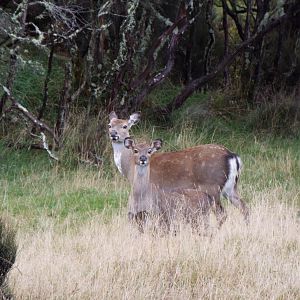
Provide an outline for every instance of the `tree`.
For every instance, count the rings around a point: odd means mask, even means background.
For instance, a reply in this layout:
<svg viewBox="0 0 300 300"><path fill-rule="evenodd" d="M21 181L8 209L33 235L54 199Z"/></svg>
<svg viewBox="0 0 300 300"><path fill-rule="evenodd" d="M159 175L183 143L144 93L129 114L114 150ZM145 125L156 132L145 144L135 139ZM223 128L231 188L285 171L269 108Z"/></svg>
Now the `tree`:
<svg viewBox="0 0 300 300"><path fill-rule="evenodd" d="M182 91L168 104L156 111L166 114L180 107L192 93L202 88L208 89L225 84L228 88L236 74L241 83L240 98L245 100L247 105L254 105L256 94L266 85L280 82L280 86L296 86L299 81L300 67L298 54L299 42L299 3L295 0L286 0L282 3L274 3L268 0L246 1L220 0L197 0L157 1L121 0L105 1L79 0L52 1L18 0L20 1L3 1L0 5L1 11L0 48L4 50L9 58L9 65L6 78L0 78L5 90L0 100L0 112L5 123L5 116L17 111L31 124L30 134L34 137L39 136L43 148L50 152L46 139L46 135L55 141L53 147L63 147L65 132L73 110L85 109L86 115L84 128L88 128L90 119L98 115L100 111L116 110L125 112L141 108L148 95L168 78L178 84L183 80ZM39 53L46 53L48 58L40 103L35 107L25 107L22 99L15 96L14 87L15 78L18 73L18 62L23 60L23 50L35 48ZM48 91L50 86L54 60L58 55L65 57L60 60L64 77L60 96L50 100ZM49 117L50 106L57 107L56 118Z"/></svg>

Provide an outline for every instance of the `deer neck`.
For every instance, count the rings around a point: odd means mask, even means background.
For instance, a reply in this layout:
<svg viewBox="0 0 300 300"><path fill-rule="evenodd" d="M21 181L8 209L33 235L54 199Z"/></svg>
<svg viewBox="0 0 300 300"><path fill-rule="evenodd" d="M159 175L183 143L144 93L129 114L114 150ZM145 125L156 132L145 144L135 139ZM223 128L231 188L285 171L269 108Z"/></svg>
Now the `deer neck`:
<svg viewBox="0 0 300 300"><path fill-rule="evenodd" d="M152 198L152 188L150 182L150 166L143 167L134 165L134 169L132 187L129 206L129 209L133 214L145 211L149 212L152 208L153 204L151 200Z"/></svg>
<svg viewBox="0 0 300 300"><path fill-rule="evenodd" d="M131 150L129 150L126 148L125 148L123 143L119 142L120 143L112 143L114 158L115 165L116 165L120 173L127 178L129 178L130 168L130 164Z"/></svg>
<svg viewBox="0 0 300 300"><path fill-rule="evenodd" d="M144 167L135 165L134 169L133 184L133 190L136 195L142 195L146 193L149 185L150 172L150 170L149 166Z"/></svg>

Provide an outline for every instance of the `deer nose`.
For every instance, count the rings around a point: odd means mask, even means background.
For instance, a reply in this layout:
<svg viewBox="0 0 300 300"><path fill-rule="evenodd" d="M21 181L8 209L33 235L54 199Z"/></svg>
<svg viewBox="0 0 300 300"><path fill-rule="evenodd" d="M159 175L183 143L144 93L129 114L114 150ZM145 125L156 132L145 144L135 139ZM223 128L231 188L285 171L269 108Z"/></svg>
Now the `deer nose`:
<svg viewBox="0 0 300 300"><path fill-rule="evenodd" d="M141 155L143 156L140 156L139 161L140 159L140 164L145 164L147 161L147 157L145 155Z"/></svg>
<svg viewBox="0 0 300 300"><path fill-rule="evenodd" d="M117 133L117 131L113 130L115 131L112 131L110 132L110 136L112 140L117 140L119 137Z"/></svg>
<svg viewBox="0 0 300 300"><path fill-rule="evenodd" d="M140 156L140 158L141 161L146 161L147 159L148 158L144 155Z"/></svg>

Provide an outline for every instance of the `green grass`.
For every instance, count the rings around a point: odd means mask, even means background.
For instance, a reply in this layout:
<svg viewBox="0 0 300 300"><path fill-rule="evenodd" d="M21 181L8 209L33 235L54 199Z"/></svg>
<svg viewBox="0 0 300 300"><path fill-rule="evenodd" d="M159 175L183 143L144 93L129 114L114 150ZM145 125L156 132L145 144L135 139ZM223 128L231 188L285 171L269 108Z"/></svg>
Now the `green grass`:
<svg viewBox="0 0 300 300"><path fill-rule="evenodd" d="M58 220L62 220L67 217L73 215L81 219L90 214L94 214L108 208L111 209L120 207L120 205L126 197L127 190L116 190L110 186L112 180L98 170L86 167L67 168L51 161L45 152L39 150L9 149L5 148L4 145L0 145L0 186L1 210L20 218L33 224L42 215L48 216Z"/></svg>
<svg viewBox="0 0 300 300"><path fill-rule="evenodd" d="M149 96L147 97L149 102L150 101L156 105L163 106L167 104L178 95L182 88L182 86L172 84L172 82L168 81L167 80L160 88L153 90ZM207 99L208 98L208 94L200 92L196 92L187 99L183 106L179 111L179 112L186 109L188 107L192 104L197 103L198 103Z"/></svg>
<svg viewBox="0 0 300 300"><path fill-rule="evenodd" d="M131 131L138 140L164 139L163 151L175 151L199 144L210 143L222 144L240 155L244 165L240 183L240 193L251 208L252 225L246 228L233 208L227 207L229 219L221 229L206 243L205 238L186 234L158 238L147 235L140 237L130 231L125 209L129 192L130 186L121 176L112 162L111 145L105 146L107 137L103 126L102 139L97 146L91 138L98 127L98 119L89 120L89 135L83 134L85 115L77 116L66 133L65 148L58 154L61 160L58 164L50 159L45 151L9 148L0 140L0 209L2 214L15 220L18 225L18 243L17 268L13 269L10 283L17 298L59 298L68 298L77 293L78 299L99 297L101 288L106 286L113 299L129 293L131 299L144 298L147 293L154 298L165 298L166 284L174 290L174 296L185 298L186 293L197 298L233 298L254 298L261 294L265 298L296 298L299 294L299 289L292 281L298 277L296 259L299 255L299 243L296 239L298 231L300 202L300 139L253 132L258 119L252 129L236 112L226 115L217 114L224 109L223 93L216 100L211 114L206 111L213 94L197 93L190 97L181 109L171 115L169 125L159 120L146 121L147 111L151 117L152 105L165 105L178 94L181 88L168 83L148 96L148 105L143 110L143 121ZM34 62L20 65L14 89L14 96L34 114L40 106L47 62L47 55L24 53L23 57L28 60L35 56ZM62 62L55 58L49 89L49 104L45 118L51 125L55 119L57 101L63 80ZM96 168L78 164L78 146L90 144L104 161L103 167ZM18 129L13 123L6 131L5 141L10 141L13 128L17 136L22 129L24 138L21 143L29 140L24 133L23 122ZM7 63L0 59L0 83L5 84ZM197 289L208 285L212 289L210 293L202 295ZM130 265L122 268L124 261L130 261ZM236 275L239 271L241 275L237 280Z"/></svg>
<svg viewBox="0 0 300 300"><path fill-rule="evenodd" d="M253 299L258 296L264 299L294 299L299 296L298 271L299 244L300 180L300 140L257 134L246 130L242 123L226 121L222 119L213 118L201 123L187 121L183 122L174 122L172 126L144 121L132 129L132 134L139 140L164 139L163 151L173 151L203 143L216 143L224 145L241 156L244 166L240 182L240 193L252 209L250 226L246 226L237 210L227 205L228 219L219 231L212 225L212 237L191 234L190 230L184 227L177 235L166 235L158 237L151 234L138 235L134 227L129 225L125 210L130 187L117 171L112 161L112 150L109 142L103 153L99 153L104 161L104 168L96 168L62 161L72 155L76 156L75 147L79 143L77 134L65 136L74 147L69 147L60 163L52 162L45 151L9 148L0 142L0 201L2 213L16 220L18 249L15 266L9 273L8 285L14 298L94 299L101 295L105 298L119 299L122 294L131 299L157 298L162 299L166 297L191 299L220 298L228 299L235 298ZM102 137L104 142L107 137L104 131Z"/></svg>
<svg viewBox="0 0 300 300"><path fill-rule="evenodd" d="M0 189L1 209L11 214L33 223L42 215L48 216L60 221L71 216L83 220L86 216L98 213L107 208L114 210L126 205L129 190L129 186L117 172L114 164L106 164L106 168L100 169L83 166L66 166L62 163L56 163L49 159L46 152L39 150L9 149L0 143ZM300 175L300 141L296 139L263 137L256 136L252 133L243 132L241 128L235 129L223 122L221 127L217 126L212 130L204 125L198 128L188 123L174 128L154 127L149 127L143 123L137 128L133 130L134 135L150 141L151 137L161 137L164 141L163 151L172 151L203 143L218 143L224 145L241 156L244 165L241 180L241 187L244 198L249 202L253 199L253 194L280 187L281 192L277 192L279 200L300 206L299 194L292 192L299 189ZM111 160L112 156L107 154L105 160Z"/></svg>
<svg viewBox="0 0 300 300"><path fill-rule="evenodd" d="M104 162L104 168L100 169L76 165L78 145L90 143L97 151L104 148L102 141L99 142L99 147L95 147L95 140L87 141L86 135L82 134L82 128L78 124L84 124L85 116L81 115L82 120L75 119L66 133L65 149L59 154L62 161L58 164L50 160L45 151L7 148L0 142L0 193L1 209L15 216L31 223L35 223L42 214L60 221L71 216L79 217L83 219L88 215L97 213L107 208L114 209L125 206L129 189L128 185L117 172L112 160L112 154L111 146L106 147L104 153L98 153ZM147 121L144 115L141 124L132 130L133 135L139 139L163 138L164 142L163 151L174 151L199 144L210 143L222 144L240 155L244 164L244 168L241 179L241 186L244 197L250 202L253 197L251 193L280 188L284 191L280 197L281 201L286 201L300 205L299 195L292 192L299 189L300 175L300 139L283 137L257 133L249 130L249 126L239 118L228 118L213 111L211 115L205 113L211 99L218 95L217 102L223 103L223 94L203 93L197 92L190 97L182 107L171 115L169 124L156 121ZM27 63L20 65L14 88L14 94L24 105L34 113L41 103L44 79L46 74L47 58L45 54L28 52L21 55ZM49 106L47 110L46 118L51 125L55 119L57 98L63 81L62 62L55 58L49 88ZM147 99L151 105L165 105L179 93L180 87L167 82L163 87L152 92ZM0 84L5 82L7 69L7 62L1 61L0 68ZM89 123L90 137L96 132L98 127L98 118ZM23 141L29 140L23 133ZM102 138L107 139L104 131ZM146 106L145 111L152 111ZM16 134L23 129L18 128Z"/></svg>

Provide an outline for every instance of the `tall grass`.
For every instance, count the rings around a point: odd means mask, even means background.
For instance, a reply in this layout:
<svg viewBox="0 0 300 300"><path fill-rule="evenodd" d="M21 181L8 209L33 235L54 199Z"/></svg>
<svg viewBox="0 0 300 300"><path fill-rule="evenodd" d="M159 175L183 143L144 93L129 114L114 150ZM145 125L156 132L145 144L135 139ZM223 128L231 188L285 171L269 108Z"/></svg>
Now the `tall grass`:
<svg viewBox="0 0 300 300"><path fill-rule="evenodd" d="M250 113L234 96L236 91L218 92L209 94L195 93L170 119L174 127L166 127L162 121L156 127L146 122L139 124L132 133L141 140L161 137L164 141L164 151L172 151L204 143L219 143L240 154L244 164L240 185L241 194L251 208L250 226L245 225L239 212L225 203L229 218L219 231L212 217L212 227L208 236L194 234L189 227L183 224L177 234L159 236L148 233L140 235L136 229L128 224L125 210L130 186L118 173L112 162L111 147L106 139L106 116L90 116L87 123L85 112L72 111L62 142L64 146L59 152L60 163L51 162L46 152L34 152L24 149L7 149L0 142L0 195L1 211L15 220L18 230L16 242L18 247L16 261L7 281L10 291L16 299L206 299L300 299L300 191L300 141L286 138L275 138L247 132L247 129L263 129L267 132L288 132L295 137L299 128L299 116L294 95L273 95L267 92L257 100L260 105ZM13 92L20 102L33 112L40 106L47 59L44 54L36 65L24 52L25 62L20 63L18 75ZM17 115L9 115L7 122L1 124L0 134L9 145L30 145L27 130ZM55 124L57 97L62 87L63 75L60 61L55 58L49 89L49 104L44 118L50 124ZM146 109L150 115L154 105L165 105L175 96L180 88L169 84L149 95ZM11 246L11 252L5 250L0 258L14 260L16 248L14 232L2 232L1 238L5 245ZM0 57L0 81L4 84L7 73L7 62ZM87 161L93 162L96 157L101 162L97 165L86 165ZM237 106L242 115L243 124L237 117ZM230 125L223 120L231 118Z"/></svg>
<svg viewBox="0 0 300 300"><path fill-rule="evenodd" d="M230 209L229 218L221 230L214 229L211 237L195 235L188 227L183 226L176 235L154 236L150 233L140 235L134 228L130 227L122 211L106 223L103 214L90 219L77 228L69 228L67 220L64 226L56 227L50 220L44 220L38 230L20 233L19 238L20 250L17 259L16 268L11 272L9 280L11 288L17 299L176 299L297 299L300 294L299 274L300 270L300 247L299 224L293 207L278 203L269 204L274 201L269 193L263 193L264 203L262 203L259 196L252 207L251 224L247 227L237 212Z"/></svg>
<svg viewBox="0 0 300 300"><path fill-rule="evenodd" d="M197 128L191 124L179 125L175 128L151 127L142 123L132 132L136 136L144 138L159 137L165 140L165 150L175 150L203 143L218 142L239 153L244 163L244 168L240 182L241 194L251 208L250 226L246 226L240 213L227 204L228 220L219 231L212 217L211 235L206 236L194 234L188 226L182 225L176 236L166 235L139 234L135 227L128 224L126 210L129 185L117 172L115 167L108 163L103 169L82 165L78 167L55 164L49 160L46 153L23 150L7 151L0 145L1 154L0 175L0 195L2 210L15 217L19 225L17 238L18 248L16 262L10 274L8 282L13 295L18 299L198 299L206 298L221 299L294 299L300 298L300 285L299 281L300 265L299 211L300 203L300 165L299 140L263 138L224 125L213 131L205 125ZM110 162L112 156L109 146L104 152L103 159Z"/></svg>

